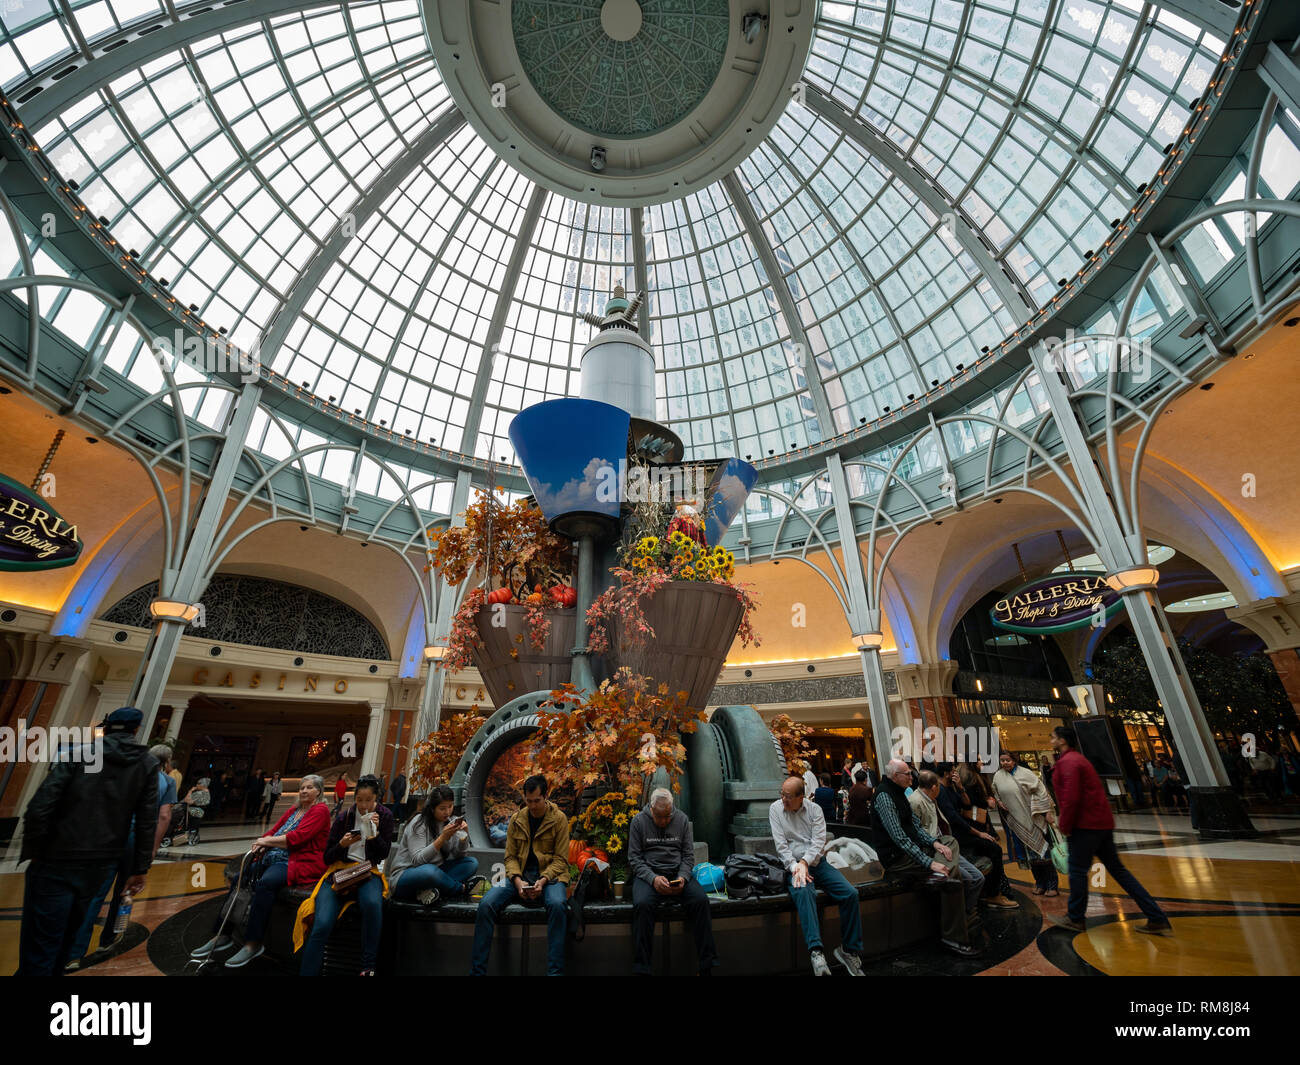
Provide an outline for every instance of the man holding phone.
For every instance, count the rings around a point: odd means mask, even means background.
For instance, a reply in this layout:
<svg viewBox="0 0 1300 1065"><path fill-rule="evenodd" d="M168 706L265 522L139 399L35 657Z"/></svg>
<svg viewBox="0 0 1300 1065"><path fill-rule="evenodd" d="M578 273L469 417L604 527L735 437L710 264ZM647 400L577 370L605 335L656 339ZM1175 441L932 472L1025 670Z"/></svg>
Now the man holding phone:
<svg viewBox="0 0 1300 1065"><path fill-rule="evenodd" d="M699 975L709 975L717 963L707 894L692 875L695 863L693 833L689 820L684 813L676 809L671 791L661 787L652 792L649 803L633 820L629 830L628 855L632 874L634 975L650 975L653 938L659 902L675 899L680 901L693 930L697 951Z"/></svg>
<svg viewBox="0 0 1300 1065"><path fill-rule="evenodd" d="M541 901L547 915L547 975L563 975L565 956L567 886L569 877L568 851L569 835L568 821L558 808L547 799L548 784L544 776L537 774L526 778L523 787L525 806L512 817L508 825L504 864L507 882L491 889L480 903L476 920L470 975L485 975L497 919L506 906L514 902L534 903Z"/></svg>

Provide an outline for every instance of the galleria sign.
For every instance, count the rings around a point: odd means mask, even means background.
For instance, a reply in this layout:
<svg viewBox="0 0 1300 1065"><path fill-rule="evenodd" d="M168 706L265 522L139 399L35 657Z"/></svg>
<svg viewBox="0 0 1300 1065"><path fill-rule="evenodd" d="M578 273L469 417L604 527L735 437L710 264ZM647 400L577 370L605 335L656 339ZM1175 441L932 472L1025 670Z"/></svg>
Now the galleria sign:
<svg viewBox="0 0 1300 1065"><path fill-rule="evenodd" d="M69 525L48 502L29 489L6 477L0 475L0 570L25 571L55 568L72 564L78 559L83 547L75 525Z"/></svg>
<svg viewBox="0 0 1300 1065"><path fill-rule="evenodd" d="M1022 585L997 602L989 613L996 627L1009 631L1034 634L1066 631L1087 626L1101 628L1121 608L1120 596L1109 588L1102 573L1077 572L1050 575Z"/></svg>

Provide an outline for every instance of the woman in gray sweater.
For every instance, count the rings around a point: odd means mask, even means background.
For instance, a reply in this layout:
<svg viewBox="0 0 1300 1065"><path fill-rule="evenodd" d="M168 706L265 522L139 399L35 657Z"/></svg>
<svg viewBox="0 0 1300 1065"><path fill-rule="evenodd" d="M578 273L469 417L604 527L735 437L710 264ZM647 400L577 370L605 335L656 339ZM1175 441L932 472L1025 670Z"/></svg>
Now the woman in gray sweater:
<svg viewBox="0 0 1300 1065"><path fill-rule="evenodd" d="M447 786L437 786L431 789L421 815L408 824L399 846L390 857L385 870L392 898L398 901L417 901L429 906L442 898L462 897L469 894L479 880L477 860L468 856L469 841L463 818L454 818L454 792Z"/></svg>

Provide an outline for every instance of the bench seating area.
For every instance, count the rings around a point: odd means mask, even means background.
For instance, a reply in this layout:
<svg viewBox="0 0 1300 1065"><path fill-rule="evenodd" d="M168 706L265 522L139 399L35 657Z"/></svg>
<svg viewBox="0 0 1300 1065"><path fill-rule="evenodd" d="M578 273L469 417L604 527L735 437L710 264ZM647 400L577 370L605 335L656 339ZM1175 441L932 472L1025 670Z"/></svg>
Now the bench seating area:
<svg viewBox="0 0 1300 1065"><path fill-rule="evenodd" d="M771 975L808 972L807 953L791 900L786 894L743 900L716 898L710 903L720 966L716 975ZM377 973L389 976L440 976L468 974L477 903L446 902L430 907L387 900ZM871 959L895 954L938 936L938 895L885 879L859 886L865 955ZM583 941L568 940L567 975L626 975L631 971L631 901L588 902L584 909L586 929ZM489 971L493 975L545 975L546 920L542 908L514 905L506 909L497 925ZM654 960L656 975L691 975L696 970L693 939L676 903L665 903L659 915ZM292 923L300 902L310 893L307 889L284 888L280 894L267 932L265 962L285 972L297 972L298 958L292 951ZM359 971L360 917L354 906L338 922L326 951L324 971L328 975L354 975ZM838 908L820 893L822 935L828 951L839 944ZM228 884L238 873L237 860L225 870Z"/></svg>

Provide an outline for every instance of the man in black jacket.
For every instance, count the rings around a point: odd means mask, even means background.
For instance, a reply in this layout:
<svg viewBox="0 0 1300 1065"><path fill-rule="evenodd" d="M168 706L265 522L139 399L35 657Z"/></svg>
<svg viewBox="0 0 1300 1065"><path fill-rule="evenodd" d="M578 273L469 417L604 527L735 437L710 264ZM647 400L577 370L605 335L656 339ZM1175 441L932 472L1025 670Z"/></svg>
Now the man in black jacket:
<svg viewBox="0 0 1300 1065"><path fill-rule="evenodd" d="M1001 846L994 836L962 816L956 792L957 780L957 769L952 763L944 762L936 766L941 783L937 804L940 812L948 822L964 856L973 861L977 855L989 858L991 868L985 882L984 905L997 909L1019 909L1018 903L1009 897L1010 885L1004 871Z"/></svg>
<svg viewBox="0 0 1300 1065"><path fill-rule="evenodd" d="M157 760L133 738L143 716L137 708L128 707L113 711L103 722L102 758L96 772L90 759L58 761L26 807L21 860L32 859L26 874L17 977L62 975L76 935L98 886L116 869L126 847L134 816L137 826L125 890L133 895L143 888L152 860L155 830L159 815Z"/></svg>
<svg viewBox="0 0 1300 1065"><path fill-rule="evenodd" d="M676 809L670 790L662 788L652 791L649 804L633 819L629 832L628 855L632 876L634 960L633 973L639 975L650 975L652 950L657 906L661 900L679 899L692 927L697 950L699 975L710 975L716 959L708 896L693 875L695 863L693 833L687 815Z"/></svg>

